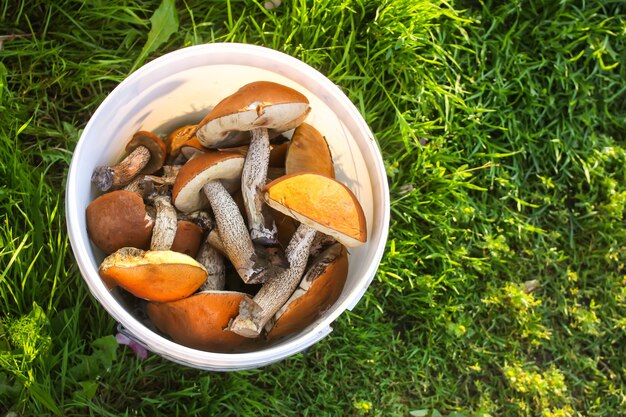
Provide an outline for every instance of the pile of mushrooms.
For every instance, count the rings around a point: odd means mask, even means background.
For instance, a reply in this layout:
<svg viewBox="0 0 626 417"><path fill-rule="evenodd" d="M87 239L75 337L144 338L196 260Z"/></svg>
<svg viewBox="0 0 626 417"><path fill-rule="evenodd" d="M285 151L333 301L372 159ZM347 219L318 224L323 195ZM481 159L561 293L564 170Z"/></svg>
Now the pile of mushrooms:
<svg viewBox="0 0 626 417"><path fill-rule="evenodd" d="M366 243L366 225L362 208L352 191L336 179L331 153L325 138L305 120L310 110L309 100L296 90L273 82L260 81L248 84L219 102L198 124L179 127L163 140L150 132L140 131L133 135L126 148L127 156L116 165L95 168L91 182L101 193L86 209L87 230L92 243L107 255L98 271L109 289L117 288L133 295L156 328L177 343L193 348L218 352L246 351L285 337L309 326L340 297L348 272L347 249Z"/></svg>

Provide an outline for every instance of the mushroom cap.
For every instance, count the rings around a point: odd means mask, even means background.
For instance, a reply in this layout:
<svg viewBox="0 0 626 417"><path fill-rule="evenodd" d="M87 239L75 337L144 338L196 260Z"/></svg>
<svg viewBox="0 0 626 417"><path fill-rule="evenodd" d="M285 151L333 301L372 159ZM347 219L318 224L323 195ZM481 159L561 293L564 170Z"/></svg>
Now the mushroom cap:
<svg viewBox="0 0 626 417"><path fill-rule="evenodd" d="M316 173L300 173L282 176L266 185L264 197L267 204L271 207L287 215L316 230L333 237L348 247L356 247L367 241L366 221L362 208L356 197L349 188L337 180Z"/></svg>
<svg viewBox="0 0 626 417"><path fill-rule="evenodd" d="M167 154L167 148L165 143L155 135L147 131L138 131L133 136L125 148L127 152L131 152L139 146L145 146L150 152L151 156L149 161L146 166L142 169L141 173L146 174L151 174L159 170L164 164Z"/></svg>
<svg viewBox="0 0 626 417"><path fill-rule="evenodd" d="M181 253L170 251L144 251L139 249L126 247L119 250L105 258L99 269L100 276L107 282L114 282L137 297L151 301L159 301L163 302L181 299L190 295L194 292L206 281L208 274L205 267L189 256Z"/></svg>
<svg viewBox="0 0 626 417"><path fill-rule="evenodd" d="M193 222L186 220L179 220L177 223L177 227L175 236L171 246L170 250L182 253L195 258L200 246L203 234L202 228Z"/></svg>
<svg viewBox="0 0 626 417"><path fill-rule="evenodd" d="M167 151L170 156L174 158L179 154L183 145L191 139L194 138L194 133L197 127L196 125L186 125L172 131L166 138L165 142L167 146Z"/></svg>
<svg viewBox="0 0 626 417"><path fill-rule="evenodd" d="M305 172L313 172L333 178L335 178L332 156L327 142L318 130L312 126L306 123L301 123L294 131L285 159L285 166L286 174Z"/></svg>
<svg viewBox="0 0 626 417"><path fill-rule="evenodd" d="M270 146L269 167L285 168L286 156L291 142L287 141L282 143L273 145Z"/></svg>
<svg viewBox="0 0 626 417"><path fill-rule="evenodd" d="M143 199L140 195L134 192L122 190L117 190L102 195L93 200L86 208L86 221L88 234L93 243L108 255L123 247L134 247L142 249L149 249L154 222L147 214Z"/></svg>
<svg viewBox="0 0 626 417"><path fill-rule="evenodd" d="M181 300L164 303L147 303L147 314L158 329L172 338L175 342L188 347L207 351L222 352L230 352L250 343L250 339L236 334L226 329L230 320L237 316L239 309L239 305L244 298L251 297L245 293L228 291L203 291Z"/></svg>
<svg viewBox="0 0 626 417"><path fill-rule="evenodd" d="M208 206L208 202L202 190L203 186L209 182L215 180L222 180L225 187L231 191L237 188L240 182L242 167L243 169L244 158L241 154L226 152L211 151L198 156L186 162L180 170L172 189L172 200L175 207L182 212L190 212L198 210Z"/></svg>
<svg viewBox="0 0 626 417"><path fill-rule="evenodd" d="M199 124L196 135L203 145L210 148L234 146L248 140L246 135L237 134L237 132L248 131L257 128L268 128L277 133L292 129L302 122L310 110L309 101L303 94L289 87L277 83L265 81L257 81L245 85L233 94L225 98L216 105Z"/></svg>
<svg viewBox="0 0 626 417"><path fill-rule="evenodd" d="M194 136L181 145L179 150L182 155L188 160L200 154L206 153L209 150L201 144L196 136Z"/></svg>
<svg viewBox="0 0 626 417"><path fill-rule="evenodd" d="M312 261L299 286L285 304L277 312L268 325L270 329L267 335L268 339L276 339L302 330L312 323L338 299L344 287L348 273L348 258L346 248L339 243L335 243L321 253Z"/></svg>

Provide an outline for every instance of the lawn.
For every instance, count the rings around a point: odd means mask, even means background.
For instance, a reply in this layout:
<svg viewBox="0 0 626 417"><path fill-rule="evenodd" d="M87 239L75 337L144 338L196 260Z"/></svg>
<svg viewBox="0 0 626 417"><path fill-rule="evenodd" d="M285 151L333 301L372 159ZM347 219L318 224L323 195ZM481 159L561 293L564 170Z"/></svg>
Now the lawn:
<svg viewBox="0 0 626 417"><path fill-rule="evenodd" d="M0 416L245 415L294 416L614 416L626 414L626 5L621 1L578 1L288 0L272 11L253 1L176 1L175 8L156 13L162 1L57 0L53 2L13 0L0 4ZM340 316L330 335L306 351L262 369L228 373L207 372L181 366L151 354L145 361L115 341L116 323L92 297L75 264L66 233L64 214L64 183L73 150L89 118L111 90L137 67L167 52L193 45L216 42L243 42L271 47L303 60L335 82L356 105L375 134L385 162L391 196L391 226L386 251L374 281L355 309Z"/></svg>

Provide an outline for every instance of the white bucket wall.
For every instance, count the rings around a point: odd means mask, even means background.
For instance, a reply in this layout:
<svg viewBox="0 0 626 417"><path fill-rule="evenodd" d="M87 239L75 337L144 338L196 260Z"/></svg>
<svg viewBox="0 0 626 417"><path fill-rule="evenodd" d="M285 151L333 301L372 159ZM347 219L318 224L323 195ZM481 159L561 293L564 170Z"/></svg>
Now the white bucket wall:
<svg viewBox="0 0 626 417"><path fill-rule="evenodd" d="M151 351L175 362L202 369L217 370L238 370L259 367L284 359L309 347L331 331L331 324L344 310L354 308L373 279L383 254L388 234L390 203L384 164L378 147L369 128L358 111L340 89L320 73L297 59L267 48L241 44L207 44L179 50L165 55L143 66L116 87L98 108L86 126L74 152L66 186L66 217L70 242L81 273L93 295L133 338ZM337 179L345 183L357 196L363 207L367 222L368 238L367 244L349 251L350 266L346 285L338 301L327 312L308 328L276 345L254 352L230 354L206 352L181 346L150 330L126 310L99 278L98 268L104 256L89 240L86 229L85 208L98 194L89 181L95 167L115 163L123 157L125 145L136 130L148 130L162 135L184 124L196 123L219 101L247 83L259 80L273 81L287 85L303 93L310 100L312 111L305 121L315 127L326 137L334 159Z"/></svg>

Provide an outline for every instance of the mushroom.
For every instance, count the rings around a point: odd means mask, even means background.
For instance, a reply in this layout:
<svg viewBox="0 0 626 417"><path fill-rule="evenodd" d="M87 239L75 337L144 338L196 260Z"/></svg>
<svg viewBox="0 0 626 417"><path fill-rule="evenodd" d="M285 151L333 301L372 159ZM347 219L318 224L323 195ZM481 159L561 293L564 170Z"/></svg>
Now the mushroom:
<svg viewBox="0 0 626 417"><path fill-rule="evenodd" d="M159 301L163 302L181 299L190 295L194 292L206 281L207 275L206 268L188 255L172 251L146 251L130 247L124 247L106 257L100 266L99 273L105 282L114 282L137 297L151 301Z"/></svg>
<svg viewBox="0 0 626 417"><path fill-rule="evenodd" d="M164 303L158 303L152 302L147 304L147 314L158 329L172 338L174 342L191 348L216 352L230 352L240 350L250 345L250 340L231 332L226 328L230 320L237 314L239 306L242 300L251 297L245 293L226 291L203 291L182 300Z"/></svg>
<svg viewBox="0 0 626 417"><path fill-rule="evenodd" d="M187 213L177 212L178 220L186 220L191 222L199 226L203 232L211 231L214 227L214 221L207 211L203 210L198 210L191 212Z"/></svg>
<svg viewBox="0 0 626 417"><path fill-rule="evenodd" d="M286 155L291 142L287 141L281 143L272 145L271 147L269 161L269 167L280 168L285 168Z"/></svg>
<svg viewBox="0 0 626 417"><path fill-rule="evenodd" d="M186 254L194 258L198 254L202 239L203 233L203 229L194 222L187 220L178 220L176 226L176 230L174 238L171 244L170 250ZM201 262L205 267L207 266Z"/></svg>
<svg viewBox="0 0 626 417"><path fill-rule="evenodd" d="M191 159L196 156L207 152L208 148L204 147L195 136L194 136L180 146L180 152L186 160Z"/></svg>
<svg viewBox="0 0 626 417"><path fill-rule="evenodd" d="M266 265L262 257L258 255L247 231L245 223L232 197L221 181L232 181L239 178L244 159L241 155L234 153L220 152L216 151L197 156L186 163L180 170L172 191L174 206L184 212L190 212L205 206L207 199L213 211L217 228L220 234L226 254L244 282L249 283L261 282L265 274Z"/></svg>
<svg viewBox="0 0 626 417"><path fill-rule="evenodd" d="M304 173L300 174L287 175L268 184L265 188L265 200L269 206L300 221L300 225L291 240L286 250L286 255L290 263L290 268L271 275L252 300L244 300L239 314L229 326L232 331L246 337L257 337L271 318L286 301L297 287L306 266L311 245L317 230L330 235L346 246L353 247L363 244L366 240L366 227L364 213L357 199L351 191L339 181L319 174Z"/></svg>
<svg viewBox="0 0 626 417"><path fill-rule="evenodd" d="M304 275L298 287L285 304L281 307L267 324L265 328L268 339L276 339L300 331L312 323L338 299L345 284L348 272L348 260L346 248L339 243L335 243L326 249L315 258Z"/></svg>
<svg viewBox="0 0 626 417"><path fill-rule="evenodd" d="M117 190L102 195L93 200L86 208L86 220L88 235L95 245L108 255L124 247L134 247L148 250L155 221L147 214L145 205L140 195L131 191Z"/></svg>
<svg viewBox="0 0 626 417"><path fill-rule="evenodd" d="M212 229L207 235L206 242L221 253L226 255L226 251L218 231L217 229Z"/></svg>
<svg viewBox="0 0 626 417"><path fill-rule="evenodd" d="M163 250L170 250L171 248L177 233L177 214L175 208L171 203L171 199L169 195L158 194L152 198L152 201L156 210L156 217L150 247L150 249L154 251Z"/></svg>
<svg viewBox="0 0 626 417"><path fill-rule="evenodd" d="M286 174L305 172L313 172L333 178L335 178L333 162L328 143L318 130L306 123L302 123L294 131L285 159L285 170Z"/></svg>
<svg viewBox="0 0 626 417"><path fill-rule="evenodd" d="M127 145L125 150L130 154L118 164L111 166L101 166L96 168L92 175L91 180L98 190L102 191L122 187L130 182L140 173L151 174L159 170L162 166L166 157L166 146L163 141L153 134L147 131L137 131Z"/></svg>
<svg viewBox="0 0 626 417"><path fill-rule="evenodd" d="M246 85L233 94L220 101L199 125L196 135L201 143L207 147L224 147L224 142L228 142L234 136L238 136L237 132L251 131L250 144L241 175L241 186L250 233L253 242L266 246L274 246L278 244L276 227L271 216L264 207L261 190L266 182L270 156L269 129L284 131L298 126L304 119L310 110L309 101L304 95L284 85L260 80Z"/></svg>
<svg viewBox="0 0 626 417"><path fill-rule="evenodd" d="M171 188L174 182L180 168L179 166L166 165L162 167L163 173L161 176L149 175L138 175L128 184L122 189L135 192L139 194L145 199L150 199L155 193L162 192L161 189Z"/></svg>
<svg viewBox="0 0 626 417"><path fill-rule="evenodd" d="M197 125L185 125L174 130L166 137L165 142L167 147L167 151L171 162L177 161L177 158L181 152L181 147L188 141L194 137L194 133L197 128Z"/></svg>
<svg viewBox="0 0 626 417"><path fill-rule="evenodd" d="M196 135L202 144L208 148L225 148L246 144L249 140L247 132L259 127L266 127L272 130L272 135L292 129L300 124L305 118L309 110L309 103L305 96L295 90L280 84L266 81L256 81L241 87L238 91L219 102L198 125Z"/></svg>
<svg viewBox="0 0 626 417"><path fill-rule="evenodd" d="M219 291L225 289L225 263L223 254L217 249L210 244L207 238L202 244L196 258L206 269L208 274L206 282L202 285L201 290L204 291L214 290Z"/></svg>

